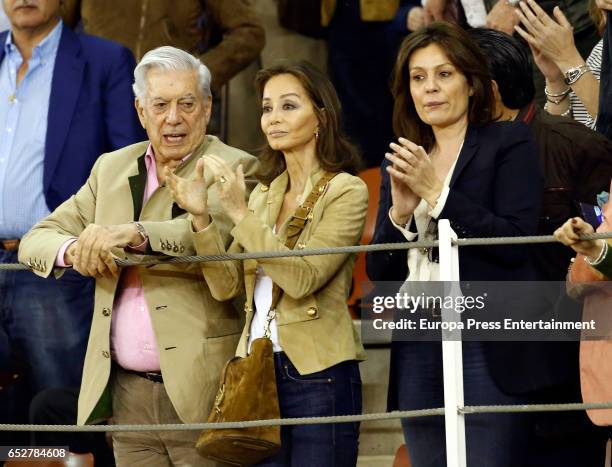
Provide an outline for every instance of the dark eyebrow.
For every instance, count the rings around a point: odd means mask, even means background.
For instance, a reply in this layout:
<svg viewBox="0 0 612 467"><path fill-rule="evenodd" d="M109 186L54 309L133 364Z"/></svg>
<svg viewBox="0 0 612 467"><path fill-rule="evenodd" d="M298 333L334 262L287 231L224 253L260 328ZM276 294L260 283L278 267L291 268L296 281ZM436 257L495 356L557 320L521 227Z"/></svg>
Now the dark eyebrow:
<svg viewBox="0 0 612 467"><path fill-rule="evenodd" d="M449 62L445 62L435 66L434 69L435 69L448 65L453 67L455 66L451 63ZM418 70L424 70L424 68L419 66L417 66L409 68L409 71Z"/></svg>
<svg viewBox="0 0 612 467"><path fill-rule="evenodd" d="M295 93L288 93L281 95L280 98L284 98L293 96L294 97L301 98L301 96L299 94ZM262 102L272 100L268 97L263 97L262 100Z"/></svg>

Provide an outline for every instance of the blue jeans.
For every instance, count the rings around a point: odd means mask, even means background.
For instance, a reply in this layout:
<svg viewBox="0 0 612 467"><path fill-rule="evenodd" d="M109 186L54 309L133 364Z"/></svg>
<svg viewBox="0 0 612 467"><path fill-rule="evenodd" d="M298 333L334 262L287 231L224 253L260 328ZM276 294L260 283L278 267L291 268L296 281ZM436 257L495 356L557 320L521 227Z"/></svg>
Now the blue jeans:
<svg viewBox="0 0 612 467"><path fill-rule="evenodd" d="M357 361L346 361L322 371L301 376L283 351L275 354L275 369L281 416L285 418L326 416L360 414L362 409L361 380ZM257 465L268 467L290 466L295 467L354 467L357 463L359 423L281 426L281 449L276 455Z"/></svg>
<svg viewBox="0 0 612 467"><path fill-rule="evenodd" d="M15 421L25 415L24 424L27 420L27 405L23 411L21 406L28 404L31 398L43 389L80 386L83 364L92 317L95 281L90 278L85 278L69 268L59 280L51 276L45 280L28 271L0 271L0 369L5 371L14 368L16 364L22 367L24 383L10 387L1 394L0 408L0 419ZM14 263L18 262L16 252L0 250L0 263Z"/></svg>
<svg viewBox="0 0 612 467"><path fill-rule="evenodd" d="M391 384L396 384L398 405L400 410L409 410L444 407L442 364L442 350L440 342L393 342L392 347L393 369ZM529 414L476 414L466 416L467 467L520 467L524 465L526 448L529 436L530 424ZM521 404L529 402L525 396L514 396L503 393L490 376L481 343L477 342L464 342L463 347L464 377L464 401L466 405L498 405ZM444 417L439 416L402 420L404 435L413 467L446 467L446 461Z"/></svg>

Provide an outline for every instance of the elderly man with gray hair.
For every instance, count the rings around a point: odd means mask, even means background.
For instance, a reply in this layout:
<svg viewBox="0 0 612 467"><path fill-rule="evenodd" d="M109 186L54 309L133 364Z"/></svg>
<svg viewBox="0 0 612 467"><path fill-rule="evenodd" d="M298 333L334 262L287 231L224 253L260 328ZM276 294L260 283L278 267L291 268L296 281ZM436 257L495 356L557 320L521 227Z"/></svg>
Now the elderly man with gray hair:
<svg viewBox="0 0 612 467"><path fill-rule="evenodd" d="M40 276L61 275L65 268L71 267L83 275L96 277L95 305L78 404L78 424L95 423L112 416L115 424L166 424L203 422L211 409L223 363L233 356L241 330L240 314L228 302L220 303L213 299L196 264L160 264L150 267L116 267L115 258L143 259L155 254L178 255L195 254L190 234L169 221L185 216L185 211L175 204L165 184L166 169L188 178L195 169L197 160L205 154L217 154L236 168L240 163L249 178L257 167L255 158L206 134L206 127L211 113L210 72L199 60L186 52L172 47L160 47L147 53L136 67L134 88L136 109L149 140L100 156L84 186L25 235L20 246L19 259ZM120 432L112 435L117 465L206 465L193 448L198 432ZM217 207L217 188L210 180L208 191L211 214L229 236L229 221Z"/></svg>

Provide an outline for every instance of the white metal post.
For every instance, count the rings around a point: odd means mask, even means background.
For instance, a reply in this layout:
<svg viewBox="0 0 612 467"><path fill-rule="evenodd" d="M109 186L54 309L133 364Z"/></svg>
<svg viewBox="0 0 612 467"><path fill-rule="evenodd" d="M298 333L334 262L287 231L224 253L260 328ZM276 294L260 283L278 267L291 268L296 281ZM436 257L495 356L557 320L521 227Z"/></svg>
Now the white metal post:
<svg viewBox="0 0 612 467"><path fill-rule="evenodd" d="M443 370L444 384L446 445L447 467L466 467L465 419L463 414L458 413L458 407L464 405L462 344L461 339L461 329L450 331L442 330ZM440 279L446 283L444 293L448 296L455 297L461 295L461 291L459 287L459 268L458 247L451 242L458 238L447 219L441 219L438 223L439 249ZM452 308L442 307L442 323L461 323L461 315Z"/></svg>

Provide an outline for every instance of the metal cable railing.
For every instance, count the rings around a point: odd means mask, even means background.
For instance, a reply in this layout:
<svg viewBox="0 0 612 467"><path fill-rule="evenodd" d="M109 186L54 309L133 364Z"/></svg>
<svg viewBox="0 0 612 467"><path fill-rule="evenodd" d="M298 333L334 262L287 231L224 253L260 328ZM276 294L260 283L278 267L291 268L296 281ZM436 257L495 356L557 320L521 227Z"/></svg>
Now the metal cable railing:
<svg viewBox="0 0 612 467"><path fill-rule="evenodd" d="M414 242L386 243L367 245L361 245L341 247L319 248L279 251L241 253L210 255L155 258L139 261L116 259L116 264L122 267L133 266L150 266L158 264L169 264L254 259L309 256L384 251L403 250L415 248L429 248L438 246L439 241L416 241ZM551 235L537 235L535 236L476 238L460 238L453 242L458 246L480 246L555 243L559 242ZM603 232L580 236L580 240L606 239L612 238L612 232ZM26 266L19 264L0 264L0 270L15 270L30 269Z"/></svg>

